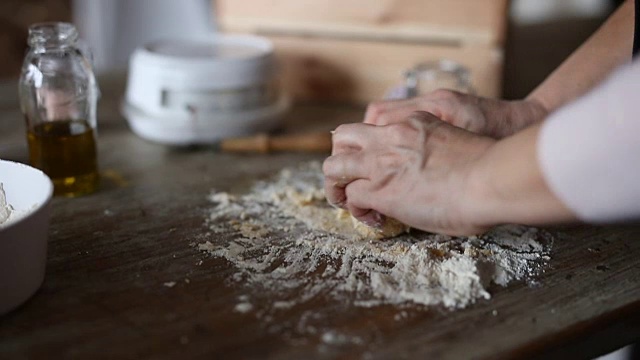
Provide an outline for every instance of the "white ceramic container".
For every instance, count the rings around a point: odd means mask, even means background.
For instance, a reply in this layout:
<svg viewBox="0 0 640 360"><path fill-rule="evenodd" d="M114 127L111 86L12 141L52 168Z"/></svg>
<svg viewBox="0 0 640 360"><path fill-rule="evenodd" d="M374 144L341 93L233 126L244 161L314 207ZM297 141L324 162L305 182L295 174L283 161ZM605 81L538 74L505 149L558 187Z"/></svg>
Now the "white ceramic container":
<svg viewBox="0 0 640 360"><path fill-rule="evenodd" d="M3 185L7 203L11 205L19 216L14 220L0 226L0 315L8 312L26 301L38 290L43 281L45 273L50 210L50 204L53 192L53 185L49 177L39 170L26 165L14 162L0 160L0 181Z"/></svg>
<svg viewBox="0 0 640 360"><path fill-rule="evenodd" d="M283 115L290 106L288 97L281 91L272 43L266 38L248 35L224 35L218 34L206 40L164 40L142 46L133 53L130 63L125 97L121 109L134 133L143 138L156 142L174 145L205 144L214 143L223 138L241 136L268 131L278 126Z"/></svg>

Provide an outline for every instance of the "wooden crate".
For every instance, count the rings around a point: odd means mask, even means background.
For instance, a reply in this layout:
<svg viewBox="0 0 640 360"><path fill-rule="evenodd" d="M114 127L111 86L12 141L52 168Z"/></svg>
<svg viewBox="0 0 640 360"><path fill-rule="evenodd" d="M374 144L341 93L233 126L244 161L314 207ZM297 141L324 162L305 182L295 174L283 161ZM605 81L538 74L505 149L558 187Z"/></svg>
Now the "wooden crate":
<svg viewBox="0 0 640 360"><path fill-rule="evenodd" d="M391 43L360 41L346 41L316 37L304 38L293 36L271 36L277 50L277 55L283 70L283 78L286 88L302 100L325 100L364 103L381 98L388 89L401 81L404 70L419 62L431 59L451 59L464 65L471 70L473 85L480 95L497 96L500 92L500 83L502 68L502 52L483 46L452 47L401 43Z"/></svg>
<svg viewBox="0 0 640 360"><path fill-rule="evenodd" d="M452 59L468 67L472 72L472 83L481 95L495 97L500 95L503 58L502 47L505 31L507 0L232 0L215 0L219 28L227 32L252 33L268 37L275 42L277 55L282 65L284 81L289 91L298 99L343 101L364 103L381 98L387 89L401 81L403 72L417 63L441 59Z"/></svg>

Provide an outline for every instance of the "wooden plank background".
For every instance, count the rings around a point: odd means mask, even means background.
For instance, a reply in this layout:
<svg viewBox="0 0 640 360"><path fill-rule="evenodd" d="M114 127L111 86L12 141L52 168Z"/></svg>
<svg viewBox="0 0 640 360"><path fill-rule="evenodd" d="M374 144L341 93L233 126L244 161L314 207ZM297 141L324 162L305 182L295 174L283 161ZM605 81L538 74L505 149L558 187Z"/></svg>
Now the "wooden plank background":
<svg viewBox="0 0 640 360"><path fill-rule="evenodd" d="M214 0L221 28L226 31L254 32L265 34L315 34L327 37L342 37L374 40L385 39L421 42L436 41L447 41L464 44L471 43L475 44L498 45L502 44L506 21L507 0L336 0Z"/></svg>
<svg viewBox="0 0 640 360"><path fill-rule="evenodd" d="M389 88L402 82L404 71L418 63L440 59L451 59L470 69L472 85L479 94L495 97L500 96L503 58L502 51L484 46L474 46L456 47L402 43L388 43L364 41L348 41L315 37L271 36L276 48L276 54L282 69L282 80L286 89L295 95L298 100L309 101L344 101L356 103L365 103L377 99L381 99Z"/></svg>
<svg viewBox="0 0 640 360"><path fill-rule="evenodd" d="M13 79L19 76L21 66L27 46L27 41L28 27L33 23L49 21L70 21L71 17L71 9L70 0L0 0L0 80L5 79Z"/></svg>
<svg viewBox="0 0 640 360"><path fill-rule="evenodd" d="M382 98L390 88L402 83L404 72L420 63L436 61L444 59L456 61L471 70L472 85L479 95L499 98L502 86L503 46L507 17L508 0L355 0L351 1L331 0L322 1L302 0L215 0L217 21L222 31L230 32L251 33L267 37L274 42L276 54L280 62L285 89L297 100L308 101L366 103Z"/></svg>

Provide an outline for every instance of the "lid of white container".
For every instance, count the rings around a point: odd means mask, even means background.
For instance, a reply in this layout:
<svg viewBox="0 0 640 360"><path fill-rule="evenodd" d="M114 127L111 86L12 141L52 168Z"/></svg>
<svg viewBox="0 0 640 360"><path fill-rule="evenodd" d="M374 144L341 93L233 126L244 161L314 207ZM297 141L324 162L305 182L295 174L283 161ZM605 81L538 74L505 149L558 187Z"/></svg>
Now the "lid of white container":
<svg viewBox="0 0 640 360"><path fill-rule="evenodd" d="M273 57L273 46L269 40L261 37L246 35L216 35L207 40L167 40L155 42L138 48L133 54L130 61L130 71L138 71L145 75L145 81L161 81L163 85L182 88L224 89L241 88L265 81L275 72L275 65Z"/></svg>

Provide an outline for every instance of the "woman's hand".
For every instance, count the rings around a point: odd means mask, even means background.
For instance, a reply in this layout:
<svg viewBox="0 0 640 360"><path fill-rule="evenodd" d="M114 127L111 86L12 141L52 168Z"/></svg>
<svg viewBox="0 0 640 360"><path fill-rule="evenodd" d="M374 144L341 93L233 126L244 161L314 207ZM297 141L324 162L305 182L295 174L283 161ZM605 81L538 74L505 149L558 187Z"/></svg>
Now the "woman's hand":
<svg viewBox="0 0 640 360"><path fill-rule="evenodd" d="M365 116L364 123L375 125L386 125L404 121L413 111L425 111L431 113L442 120L460 128L479 134L496 138L500 138L511 135L528 126L544 119L548 112L540 103L532 99L517 101L508 101L484 98L448 90L440 89L425 95L405 100L382 101L371 103L368 108Z"/></svg>
<svg viewBox="0 0 640 360"><path fill-rule="evenodd" d="M427 112L415 112L403 121L396 121L383 126L376 126L369 124L349 124L338 127L333 136L333 154L324 162L325 190L329 202L350 211L352 215L370 226L380 226L383 218L380 214L395 218L415 228L454 235L474 234L486 231L490 225L474 223L470 210L479 208L478 204L473 204L470 195L470 180L474 175L476 162L496 142L490 138L477 135L444 122Z"/></svg>

